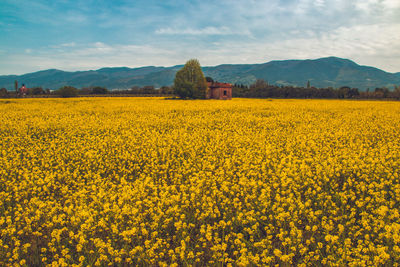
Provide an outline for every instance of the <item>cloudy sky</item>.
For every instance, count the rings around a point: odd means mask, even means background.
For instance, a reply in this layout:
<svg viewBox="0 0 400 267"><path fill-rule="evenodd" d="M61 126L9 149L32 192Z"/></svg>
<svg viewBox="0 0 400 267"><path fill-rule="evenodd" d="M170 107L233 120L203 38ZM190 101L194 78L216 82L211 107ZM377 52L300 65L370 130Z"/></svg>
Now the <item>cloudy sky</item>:
<svg viewBox="0 0 400 267"><path fill-rule="evenodd" d="M52 68L64 70L87 70L110 66L138 67L151 65L168 66L183 64L190 58L197 58L204 67L228 63L263 63L271 60L294 59L312 59L329 56L335 56L350 59L362 65L374 66L390 72L400 72L400 0L208 0L124 0L104 1L86 0L81 1L63 0L0 0L0 75L9 74L19 74Z"/></svg>

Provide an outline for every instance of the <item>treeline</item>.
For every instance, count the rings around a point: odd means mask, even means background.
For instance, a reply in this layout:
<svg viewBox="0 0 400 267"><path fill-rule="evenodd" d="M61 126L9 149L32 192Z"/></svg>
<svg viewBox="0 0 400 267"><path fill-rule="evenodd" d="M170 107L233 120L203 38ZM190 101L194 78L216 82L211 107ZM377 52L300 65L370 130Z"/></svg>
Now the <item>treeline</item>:
<svg viewBox="0 0 400 267"><path fill-rule="evenodd" d="M118 96L124 96L128 95L137 96L154 96L173 95L173 87L164 86L158 89L154 88L154 86L147 86L141 87L135 86L129 89L119 90L108 90L107 88L98 86L89 87L85 87L80 89L70 86L63 86L57 90L43 89L42 87L38 87L28 88L27 92L22 93L20 90L13 91L9 91L4 88L0 88L0 97L4 98L21 97L27 96L30 97L66 97L89 96L101 95Z"/></svg>
<svg viewBox="0 0 400 267"><path fill-rule="evenodd" d="M135 86L131 88L126 90L114 90L110 93L117 95L173 95L174 91L173 87L168 86L164 86L158 89L157 89L153 86L147 86L141 87Z"/></svg>
<svg viewBox="0 0 400 267"><path fill-rule="evenodd" d="M32 88L29 88L27 92L24 94L32 96L41 95L49 95L51 94L51 90L49 89L44 89L41 87L36 87ZM17 90L18 91L9 91L5 88L1 88L0 91L0 97L15 97L22 94Z"/></svg>
<svg viewBox="0 0 400 267"><path fill-rule="evenodd" d="M233 85L232 94L233 97L253 98L295 98L304 99L308 98L329 99L395 99L400 100L400 86L396 86L394 90L390 90L387 88L376 88L372 90L362 91L356 88L352 88L345 86L338 88L318 88L310 86L304 87L282 86L272 85L263 80L258 80L249 86L238 84ZM175 95L173 87L168 86L164 86L160 88L156 88L153 86L147 86L141 87L135 86L129 89L119 90L108 90L107 88L98 86L86 87L80 89L70 86L64 86L56 90L44 89L41 87L28 88L27 92L23 94L18 91L9 91L4 88L0 88L0 97L5 98L22 97L26 96L31 97L65 97L88 96L99 96L103 95L112 96L170 96Z"/></svg>
<svg viewBox="0 0 400 267"><path fill-rule="evenodd" d="M279 86L268 84L265 80L258 80L249 86L238 84L233 85L232 93L233 97L256 98L310 98L343 99L350 99L354 98L363 99L400 99L400 87L398 86L392 91L387 88L376 88L372 91L368 90L364 92L356 88L352 88L345 86L336 89L334 88L318 88L310 86L308 82L308 87Z"/></svg>

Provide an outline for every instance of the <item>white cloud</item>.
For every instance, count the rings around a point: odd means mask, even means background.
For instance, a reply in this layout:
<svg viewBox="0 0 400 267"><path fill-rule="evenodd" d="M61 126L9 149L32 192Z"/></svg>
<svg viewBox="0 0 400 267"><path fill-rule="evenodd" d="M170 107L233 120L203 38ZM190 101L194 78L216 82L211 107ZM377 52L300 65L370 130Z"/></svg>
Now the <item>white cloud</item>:
<svg viewBox="0 0 400 267"><path fill-rule="evenodd" d="M55 45L50 45L49 48L54 49L65 49L73 47L77 46L76 45L76 43L74 42L70 42L66 43L63 43Z"/></svg>
<svg viewBox="0 0 400 267"><path fill-rule="evenodd" d="M79 24L88 22L88 17L81 13L76 11L70 11L66 13L63 19L67 22L72 23Z"/></svg>
<svg viewBox="0 0 400 267"><path fill-rule="evenodd" d="M325 4L325 0L315 0L314 5L318 7L323 7Z"/></svg>
<svg viewBox="0 0 400 267"><path fill-rule="evenodd" d="M383 4L385 8L390 9L395 9L400 8L400 1L396 0L383 0L381 3Z"/></svg>
<svg viewBox="0 0 400 267"><path fill-rule="evenodd" d="M72 47L76 46L76 43L75 42L72 42L68 43L64 43L59 46L63 47Z"/></svg>
<svg viewBox="0 0 400 267"><path fill-rule="evenodd" d="M60 49L61 45L35 50L35 53L25 54L17 54L7 55L6 59L9 63L7 67L7 74L22 74L28 72L44 69L54 68L69 71L96 69L104 67L118 67L116 66L138 67L152 65L159 65L166 66L183 63L180 59L175 60L172 58L176 57L176 52L169 49L147 45L109 45L102 42L96 42L88 45L76 43L72 46L67 45L67 49ZM20 62L24 62L24 70L22 73L18 67Z"/></svg>
<svg viewBox="0 0 400 267"><path fill-rule="evenodd" d="M400 1L396 0L354 0L354 5L358 8L364 11L369 13L372 12L377 9L382 9L386 12L390 12L396 9L400 8Z"/></svg>
<svg viewBox="0 0 400 267"><path fill-rule="evenodd" d="M209 27L201 28L202 29L186 28L181 29L177 28L173 28L169 27L157 29L155 32L156 34L173 35L231 35L236 34L243 35L247 35L250 33L247 31L233 31L229 28L225 26L218 27L210 26Z"/></svg>

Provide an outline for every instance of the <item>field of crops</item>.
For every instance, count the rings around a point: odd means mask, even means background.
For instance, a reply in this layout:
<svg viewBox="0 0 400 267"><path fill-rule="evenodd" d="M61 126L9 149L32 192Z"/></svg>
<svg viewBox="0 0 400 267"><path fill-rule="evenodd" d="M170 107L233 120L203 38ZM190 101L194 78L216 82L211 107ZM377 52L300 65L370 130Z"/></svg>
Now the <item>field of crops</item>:
<svg viewBox="0 0 400 267"><path fill-rule="evenodd" d="M288 100L234 99L230 101L185 101L150 98L76 98L72 99L36 99L0 100L0 265L85 265L105 266L148 265L275 265L377 265L398 266L400 261L400 102L316 100Z"/></svg>

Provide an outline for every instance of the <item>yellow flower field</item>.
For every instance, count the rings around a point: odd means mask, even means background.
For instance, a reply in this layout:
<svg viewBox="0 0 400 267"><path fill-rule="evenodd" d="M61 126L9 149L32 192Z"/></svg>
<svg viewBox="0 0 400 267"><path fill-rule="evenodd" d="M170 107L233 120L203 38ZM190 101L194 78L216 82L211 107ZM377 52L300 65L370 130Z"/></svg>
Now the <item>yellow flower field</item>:
<svg viewBox="0 0 400 267"><path fill-rule="evenodd" d="M0 266L7 266L58 266L197 265L243 266L254 265L299 265L366 266L375 265L400 266L400 103L371 101L236 99L230 101L184 101L155 98L76 98L72 99L0 99Z"/></svg>

